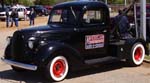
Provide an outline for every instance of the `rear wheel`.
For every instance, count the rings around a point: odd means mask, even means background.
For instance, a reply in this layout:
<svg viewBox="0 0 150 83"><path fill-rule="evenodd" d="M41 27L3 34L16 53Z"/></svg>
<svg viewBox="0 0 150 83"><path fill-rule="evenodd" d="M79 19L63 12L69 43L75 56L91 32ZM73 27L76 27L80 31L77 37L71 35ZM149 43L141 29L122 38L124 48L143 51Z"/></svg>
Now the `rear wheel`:
<svg viewBox="0 0 150 83"><path fill-rule="evenodd" d="M69 68L67 59L63 56L57 56L53 58L48 64L46 70L46 74L47 78L53 81L59 81L64 80L68 73Z"/></svg>
<svg viewBox="0 0 150 83"><path fill-rule="evenodd" d="M145 56L145 50L144 46L140 43L135 43L137 44L134 44L131 50L131 54L130 52L131 56L129 58L129 60L128 60L131 66L138 66L142 64Z"/></svg>

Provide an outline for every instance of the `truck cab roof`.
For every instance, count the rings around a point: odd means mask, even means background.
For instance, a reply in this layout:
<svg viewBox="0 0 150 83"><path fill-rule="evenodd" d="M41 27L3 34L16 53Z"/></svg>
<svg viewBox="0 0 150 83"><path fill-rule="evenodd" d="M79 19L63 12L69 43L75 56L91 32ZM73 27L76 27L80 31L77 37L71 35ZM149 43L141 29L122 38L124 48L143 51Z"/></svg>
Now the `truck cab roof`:
<svg viewBox="0 0 150 83"><path fill-rule="evenodd" d="M92 8L96 9L103 8L104 9L108 9L108 7L105 3L98 1L100 2L92 1L80 1L82 2L78 1L73 1L69 2L61 3L59 4L54 6L54 9L65 8L71 8L69 7L78 8L84 8L86 5L86 8L91 9L91 8L94 9Z"/></svg>

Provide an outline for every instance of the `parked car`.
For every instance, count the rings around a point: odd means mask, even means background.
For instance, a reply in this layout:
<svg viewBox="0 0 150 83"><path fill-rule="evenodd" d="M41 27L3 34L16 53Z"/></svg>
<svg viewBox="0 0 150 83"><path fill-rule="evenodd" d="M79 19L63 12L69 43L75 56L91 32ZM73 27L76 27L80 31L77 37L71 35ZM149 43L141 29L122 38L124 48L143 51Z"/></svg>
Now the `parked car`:
<svg viewBox="0 0 150 83"><path fill-rule="evenodd" d="M1 8L0 11L0 20L5 20L6 18L6 11L5 13L6 9L7 8ZM11 14L11 10L12 9L8 8L9 12L9 14Z"/></svg>
<svg viewBox="0 0 150 83"><path fill-rule="evenodd" d="M10 65L14 71L19 72L29 70L37 71L38 69L42 70L46 77L52 81L60 81L66 78L69 71L82 68L86 66L92 66L96 64L99 64L111 58L115 58L118 60L122 60L127 62L131 66L137 66L141 65L144 59L145 55L146 44L145 40L138 38L134 37L130 38L126 38L126 39L122 37L118 38L111 38L112 34L110 32L110 12L108 7L105 3L101 2L84 1L82 2L69 2L55 5L50 14L48 24L41 26L35 26L31 28L15 31L12 37L8 37L8 44L5 50L5 56L1 60ZM55 13L59 10L59 13Z"/></svg>
<svg viewBox="0 0 150 83"><path fill-rule="evenodd" d="M6 9L7 8L0 8L0 12L4 12Z"/></svg>
<svg viewBox="0 0 150 83"><path fill-rule="evenodd" d="M30 11L27 10L25 6L14 6L10 8L9 11L9 15L11 15L12 9L14 9L18 11L19 19L24 19L24 13L26 9L27 11L27 15L28 15ZM0 12L0 18L1 20L5 20L6 18L6 13L7 12L4 11Z"/></svg>
<svg viewBox="0 0 150 83"><path fill-rule="evenodd" d="M43 15L48 16L49 15L48 10L41 5L36 5L34 6L30 6L30 8L34 8L34 9L36 13L36 15L41 16Z"/></svg>
<svg viewBox="0 0 150 83"><path fill-rule="evenodd" d="M43 7L46 8L48 11L49 14L50 12L51 11L53 7L51 6L47 6L49 5Z"/></svg>

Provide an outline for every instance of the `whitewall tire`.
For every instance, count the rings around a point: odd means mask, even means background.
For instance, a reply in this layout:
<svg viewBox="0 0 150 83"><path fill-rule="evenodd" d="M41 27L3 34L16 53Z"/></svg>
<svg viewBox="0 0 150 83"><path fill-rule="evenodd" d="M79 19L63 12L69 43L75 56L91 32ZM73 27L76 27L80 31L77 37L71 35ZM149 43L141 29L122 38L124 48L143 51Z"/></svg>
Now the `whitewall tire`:
<svg viewBox="0 0 150 83"><path fill-rule="evenodd" d="M57 82L63 80L64 80L68 73L69 67L67 59L63 56L57 56L53 58L49 63L47 67L48 73L47 71L48 76L51 76L48 78L52 78L50 79Z"/></svg>
<svg viewBox="0 0 150 83"><path fill-rule="evenodd" d="M137 44L134 44L131 50L131 56L129 60L130 60L131 65L136 66L138 66L142 64L144 60L145 54L145 50L144 46L140 43L135 43Z"/></svg>

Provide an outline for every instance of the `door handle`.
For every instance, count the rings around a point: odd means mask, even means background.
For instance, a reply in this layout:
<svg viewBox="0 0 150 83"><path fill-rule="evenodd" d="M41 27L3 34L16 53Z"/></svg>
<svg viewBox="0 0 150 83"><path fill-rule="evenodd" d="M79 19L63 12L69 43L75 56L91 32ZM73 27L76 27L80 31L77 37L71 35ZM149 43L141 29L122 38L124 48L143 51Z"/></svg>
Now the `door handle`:
<svg viewBox="0 0 150 83"><path fill-rule="evenodd" d="M79 32L80 30L76 28L74 28L74 31Z"/></svg>
<svg viewBox="0 0 150 83"><path fill-rule="evenodd" d="M104 33L108 32L106 31L108 30L103 30Z"/></svg>

